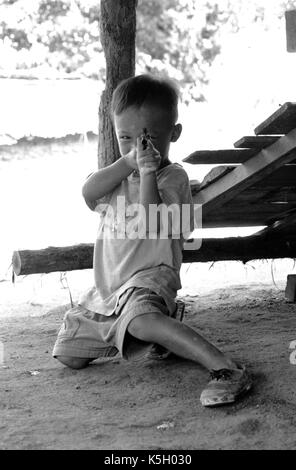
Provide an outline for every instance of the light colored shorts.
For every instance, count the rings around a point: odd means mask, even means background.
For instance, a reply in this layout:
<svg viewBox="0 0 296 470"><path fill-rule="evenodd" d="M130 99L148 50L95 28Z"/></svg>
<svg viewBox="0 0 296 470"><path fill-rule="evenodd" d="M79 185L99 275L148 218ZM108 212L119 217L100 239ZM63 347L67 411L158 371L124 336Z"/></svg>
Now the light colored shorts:
<svg viewBox="0 0 296 470"><path fill-rule="evenodd" d="M131 287L124 292L120 297L115 311L111 316L107 316L88 310L81 306L75 306L66 312L63 323L60 329L53 351L53 357L61 355L73 357L90 358L94 359L119 355L124 358L137 360L147 356L150 350L153 357L153 353L165 355L165 350L161 351L155 351L155 345L139 340L128 333L127 328L132 319L144 314L153 313L159 313L165 315L169 315L169 311L163 298L147 288ZM176 304L176 309L172 316L182 321L184 309L184 303L178 300Z"/></svg>

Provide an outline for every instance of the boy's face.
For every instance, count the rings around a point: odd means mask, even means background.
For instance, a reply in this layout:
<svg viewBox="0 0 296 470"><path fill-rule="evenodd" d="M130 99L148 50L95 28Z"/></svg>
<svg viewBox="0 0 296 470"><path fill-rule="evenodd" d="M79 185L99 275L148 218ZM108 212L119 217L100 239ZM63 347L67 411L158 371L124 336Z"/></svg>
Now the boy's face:
<svg viewBox="0 0 296 470"><path fill-rule="evenodd" d="M137 138L143 136L143 129L146 128L153 145L159 152L163 160L168 158L169 149L171 141L176 141L181 133L181 126L172 124L168 113L156 106L147 104L139 108L134 106L129 107L120 114L114 116L115 131L119 145L121 156L128 154L132 150L137 148Z"/></svg>

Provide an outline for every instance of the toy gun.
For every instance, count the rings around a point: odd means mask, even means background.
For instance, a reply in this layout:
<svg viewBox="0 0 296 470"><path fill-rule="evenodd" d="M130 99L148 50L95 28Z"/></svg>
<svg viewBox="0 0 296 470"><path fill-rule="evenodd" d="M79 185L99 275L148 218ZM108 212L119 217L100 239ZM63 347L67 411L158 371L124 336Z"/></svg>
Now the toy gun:
<svg viewBox="0 0 296 470"><path fill-rule="evenodd" d="M143 135L141 141L143 149L144 150L146 150L148 145L148 141L150 140L150 135L148 133L146 128L144 128L143 131Z"/></svg>

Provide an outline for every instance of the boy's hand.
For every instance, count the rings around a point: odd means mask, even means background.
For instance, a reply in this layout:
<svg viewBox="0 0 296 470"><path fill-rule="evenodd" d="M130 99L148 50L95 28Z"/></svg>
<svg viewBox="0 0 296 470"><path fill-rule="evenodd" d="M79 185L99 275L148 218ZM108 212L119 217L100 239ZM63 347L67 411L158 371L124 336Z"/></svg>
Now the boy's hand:
<svg viewBox="0 0 296 470"><path fill-rule="evenodd" d="M133 170L138 170L137 157L137 152L136 148L133 148L130 152L123 157L125 160L128 166Z"/></svg>
<svg viewBox="0 0 296 470"><path fill-rule="evenodd" d="M159 167L161 162L161 158L160 154L153 145L151 141L147 138L147 145L145 150L143 150L143 146L142 141L143 136L137 139L137 162L140 173L144 174L148 174L156 171Z"/></svg>

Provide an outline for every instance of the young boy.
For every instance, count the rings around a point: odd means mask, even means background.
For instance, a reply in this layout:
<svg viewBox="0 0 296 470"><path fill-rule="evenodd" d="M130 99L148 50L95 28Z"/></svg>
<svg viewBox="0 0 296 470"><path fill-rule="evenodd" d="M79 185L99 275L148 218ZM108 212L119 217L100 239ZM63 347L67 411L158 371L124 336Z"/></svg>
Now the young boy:
<svg viewBox="0 0 296 470"><path fill-rule="evenodd" d="M122 81L114 92L112 102L112 117L121 156L117 161L89 176L83 187L83 196L88 206L100 214L100 224L94 252L94 268L95 286L82 296L77 307L70 309L66 314L52 354L62 363L74 369L84 368L92 361L103 356L114 356L119 352L124 359L133 359L143 357L157 345L179 356L199 363L211 371L211 380L201 395L201 403L205 406L215 406L233 402L251 387L251 380L245 368L237 364L189 327L175 319L177 290L181 288L179 273L182 261L183 243L193 229L193 206L188 177L182 166L169 161L169 150L171 142L177 142L183 128L178 122L178 92L171 81L147 75L142 75ZM185 230L182 224L185 218L181 216L188 205L191 209L189 219L185 220ZM159 211L160 207L176 210L170 219L166 210ZM157 216L151 217L152 208ZM177 214L173 224L172 217Z"/></svg>

